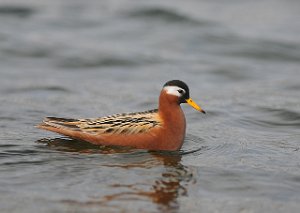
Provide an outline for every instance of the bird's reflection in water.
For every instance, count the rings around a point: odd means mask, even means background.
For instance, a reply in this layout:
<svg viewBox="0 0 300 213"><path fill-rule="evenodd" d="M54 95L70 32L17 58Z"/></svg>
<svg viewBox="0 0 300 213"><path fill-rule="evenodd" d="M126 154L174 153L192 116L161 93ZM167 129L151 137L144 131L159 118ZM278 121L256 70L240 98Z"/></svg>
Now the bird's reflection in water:
<svg viewBox="0 0 300 213"><path fill-rule="evenodd" d="M133 152L133 149L126 147L120 147L106 146L94 145L83 141L75 140L67 138L56 138L52 139L45 138L38 140L35 142L38 144L44 144L48 146L46 147L57 151L70 152L78 153L95 154L107 154L124 153L128 153Z"/></svg>
<svg viewBox="0 0 300 213"><path fill-rule="evenodd" d="M178 209L179 207L177 200L178 197L187 195L187 186L193 179L193 174L184 166L180 162L182 157L177 153L149 152L153 156L153 160L151 162L152 167L157 167L162 164L164 167L163 171L159 175L154 177L151 183L146 183L147 186L145 190L145 183L141 184L134 184L128 185L116 184L111 186L114 187L126 188L130 191L118 193L104 197L105 201L110 201L118 199L122 199L139 200L149 199L153 202L158 204L158 208L166 212L173 209ZM149 168L149 162L147 163L144 162L139 164L132 164L106 165L127 169L140 167L141 168Z"/></svg>
<svg viewBox="0 0 300 213"><path fill-rule="evenodd" d="M181 159L182 155L178 152L145 152L142 153L147 160L143 161L134 159L130 162L126 161L101 164L101 166L108 167L114 167L127 170L130 172L136 169L145 169L144 173L149 174L145 183L139 179L140 182L132 184L115 183L110 185L111 188L119 192L106 195L88 202L65 201L69 203L83 205L103 205L108 207L112 203L127 201L132 202L147 202L156 203L158 209L164 212L179 210L179 203L177 199L182 196L186 196L188 192L187 186L195 181L193 177L193 172L187 167L181 164ZM46 143L50 148L61 151L84 153L114 154L131 153L133 154L139 151L128 148L96 146L83 142L67 139L58 138L60 139L43 139L36 142L41 143ZM159 172L153 175L152 169Z"/></svg>

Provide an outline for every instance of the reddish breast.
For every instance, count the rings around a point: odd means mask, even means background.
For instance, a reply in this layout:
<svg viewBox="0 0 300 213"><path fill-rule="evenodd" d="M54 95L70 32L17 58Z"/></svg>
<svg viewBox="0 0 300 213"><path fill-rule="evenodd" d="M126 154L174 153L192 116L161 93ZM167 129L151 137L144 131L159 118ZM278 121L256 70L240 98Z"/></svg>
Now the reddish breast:
<svg viewBox="0 0 300 213"><path fill-rule="evenodd" d="M162 90L160 95L159 104L159 114L161 118L163 121L163 129L164 129L161 133L162 135L160 136L161 140L159 146L160 149L169 150L176 150L180 149L183 143L185 135L186 125L185 117L183 112L179 104L178 103L178 97L171 95L167 94L164 90Z"/></svg>

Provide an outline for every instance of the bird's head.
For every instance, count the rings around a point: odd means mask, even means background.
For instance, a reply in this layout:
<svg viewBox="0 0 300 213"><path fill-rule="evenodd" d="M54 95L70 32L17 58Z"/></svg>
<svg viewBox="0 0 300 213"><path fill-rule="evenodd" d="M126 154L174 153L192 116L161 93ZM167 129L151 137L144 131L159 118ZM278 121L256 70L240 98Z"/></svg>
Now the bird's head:
<svg viewBox="0 0 300 213"><path fill-rule="evenodd" d="M190 98L189 89L186 83L183 82L179 80L171 80L164 84L163 89L167 95L169 95L172 100L176 101L178 104L185 103L189 104L191 106L197 110L203 113L205 113L205 111Z"/></svg>

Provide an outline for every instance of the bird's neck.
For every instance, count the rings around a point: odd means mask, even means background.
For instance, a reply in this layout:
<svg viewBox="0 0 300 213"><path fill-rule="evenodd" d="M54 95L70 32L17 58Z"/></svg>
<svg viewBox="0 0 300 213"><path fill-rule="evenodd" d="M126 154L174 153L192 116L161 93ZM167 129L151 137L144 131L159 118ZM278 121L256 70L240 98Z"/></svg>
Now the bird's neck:
<svg viewBox="0 0 300 213"><path fill-rule="evenodd" d="M159 98L159 105L158 110L160 115L164 120L166 122L178 122L178 120L184 121L185 124L185 120L183 112L179 104L178 103L178 98L175 96L173 97L165 93L165 91L162 91Z"/></svg>
<svg viewBox="0 0 300 213"><path fill-rule="evenodd" d="M167 146L162 149L176 150L180 148L181 147L184 140L186 127L186 123L184 114L179 104L178 103L178 98L175 96L171 96L167 94L162 91L162 92L159 99L159 106L158 113L163 122L163 138L164 142L160 144Z"/></svg>

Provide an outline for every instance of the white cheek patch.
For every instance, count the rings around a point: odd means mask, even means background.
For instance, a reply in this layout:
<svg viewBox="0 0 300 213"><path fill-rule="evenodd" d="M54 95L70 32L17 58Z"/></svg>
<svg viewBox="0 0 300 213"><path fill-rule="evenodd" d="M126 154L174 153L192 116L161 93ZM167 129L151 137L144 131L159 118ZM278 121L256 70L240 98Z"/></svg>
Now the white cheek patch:
<svg viewBox="0 0 300 213"><path fill-rule="evenodd" d="M177 86L165 86L164 89L165 90L167 94L173 95L179 97L181 97L184 93L185 95L185 90ZM177 91L179 90L183 90L183 93L181 94Z"/></svg>

